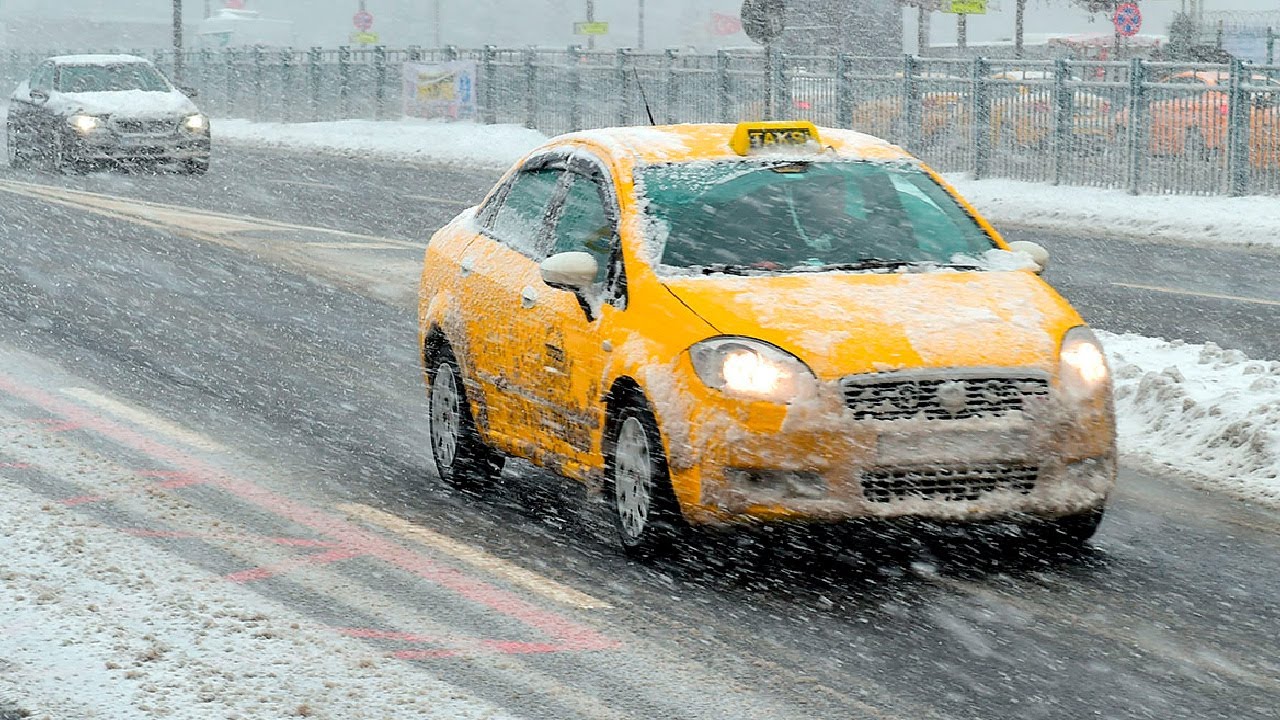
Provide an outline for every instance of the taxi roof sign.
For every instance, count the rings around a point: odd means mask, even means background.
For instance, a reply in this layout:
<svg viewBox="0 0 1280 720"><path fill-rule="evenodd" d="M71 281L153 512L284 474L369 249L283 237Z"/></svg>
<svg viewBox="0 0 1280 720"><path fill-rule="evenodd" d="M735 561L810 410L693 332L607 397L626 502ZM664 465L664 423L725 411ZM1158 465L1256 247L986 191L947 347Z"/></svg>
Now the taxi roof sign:
<svg viewBox="0 0 1280 720"><path fill-rule="evenodd" d="M755 152L786 147L804 146L810 143L820 143L819 133L815 125L808 121L763 121L761 122L744 122L737 125L730 140L730 147L739 155L745 156Z"/></svg>

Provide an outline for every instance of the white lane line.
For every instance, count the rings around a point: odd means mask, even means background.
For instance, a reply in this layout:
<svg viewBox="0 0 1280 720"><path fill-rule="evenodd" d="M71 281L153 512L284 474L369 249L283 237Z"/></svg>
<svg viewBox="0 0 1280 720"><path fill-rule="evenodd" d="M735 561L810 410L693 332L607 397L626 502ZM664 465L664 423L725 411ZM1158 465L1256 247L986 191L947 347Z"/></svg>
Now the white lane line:
<svg viewBox="0 0 1280 720"><path fill-rule="evenodd" d="M607 609L612 607L607 603L556 581L492 555L480 549L368 506L356 504L345 504L337 506L340 511L426 545L485 572L565 605L582 609Z"/></svg>
<svg viewBox="0 0 1280 720"><path fill-rule="evenodd" d="M332 249L341 250L352 249L365 250L388 249L394 249L399 250L406 249L406 245L400 243L384 242L304 242L305 246L309 248ZM416 246L412 246L408 249L420 250L424 248Z"/></svg>
<svg viewBox="0 0 1280 720"><path fill-rule="evenodd" d="M1158 286L1119 282L1110 282L1114 286L1145 290L1169 294L1226 300L1243 303L1273 306L1280 306L1280 300L1273 300L1213 293L1208 293Z"/></svg>
<svg viewBox="0 0 1280 720"><path fill-rule="evenodd" d="M85 388L75 387L60 388L61 394L75 399L133 423L159 433L197 449L214 452L224 452L226 448L212 439L168 421L140 408L135 407Z"/></svg>
<svg viewBox="0 0 1280 720"><path fill-rule="evenodd" d="M276 184L291 185L305 187L335 190L342 190L340 186L334 184L284 179L268 179L268 182Z"/></svg>
<svg viewBox="0 0 1280 720"><path fill-rule="evenodd" d="M451 205L459 207L470 207L476 204L475 202L457 200L431 196L409 194L404 197L432 202L438 204Z"/></svg>

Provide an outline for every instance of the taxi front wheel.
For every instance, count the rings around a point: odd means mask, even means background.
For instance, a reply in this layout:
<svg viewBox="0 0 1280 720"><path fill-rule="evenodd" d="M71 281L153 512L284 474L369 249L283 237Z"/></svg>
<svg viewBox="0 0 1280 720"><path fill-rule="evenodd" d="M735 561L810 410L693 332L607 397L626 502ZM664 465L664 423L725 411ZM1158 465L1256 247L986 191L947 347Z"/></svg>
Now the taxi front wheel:
<svg viewBox="0 0 1280 720"><path fill-rule="evenodd" d="M643 402L633 400L622 407L611 423L611 440L607 463L605 498L611 504L614 523L624 551L631 555L642 557L658 555L670 551L686 527L671 486L667 462L656 421Z"/></svg>
<svg viewBox="0 0 1280 720"><path fill-rule="evenodd" d="M440 476L444 482L459 489L478 490L493 484L500 477L504 462L504 457L484 444L475 427L457 363L451 351L446 347L433 352L428 365L429 375L430 439L432 456Z"/></svg>

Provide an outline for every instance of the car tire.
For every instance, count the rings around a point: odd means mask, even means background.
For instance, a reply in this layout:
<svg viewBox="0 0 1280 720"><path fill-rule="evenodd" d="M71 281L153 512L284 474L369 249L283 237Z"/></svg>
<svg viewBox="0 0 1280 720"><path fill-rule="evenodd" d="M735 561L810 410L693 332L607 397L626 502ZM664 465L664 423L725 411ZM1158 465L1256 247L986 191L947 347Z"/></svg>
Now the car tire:
<svg viewBox="0 0 1280 720"><path fill-rule="evenodd" d="M207 173L211 164L208 159L192 159L184 162L182 168L183 172L190 175L203 175Z"/></svg>
<svg viewBox="0 0 1280 720"><path fill-rule="evenodd" d="M7 124L7 151L9 168L20 169L30 166L30 160L29 156L25 154L20 146L19 135L15 127L11 124Z"/></svg>
<svg viewBox="0 0 1280 720"><path fill-rule="evenodd" d="M622 549L629 555L636 557L651 557L669 553L688 529L672 489L666 455L655 417L641 398L628 398L610 421L607 449L604 493Z"/></svg>
<svg viewBox="0 0 1280 720"><path fill-rule="evenodd" d="M505 462L505 457L484 444L475 425L459 367L453 352L446 344L435 349L428 355L427 362L430 449L440 478L447 484L461 490L474 491L484 490L498 482Z"/></svg>

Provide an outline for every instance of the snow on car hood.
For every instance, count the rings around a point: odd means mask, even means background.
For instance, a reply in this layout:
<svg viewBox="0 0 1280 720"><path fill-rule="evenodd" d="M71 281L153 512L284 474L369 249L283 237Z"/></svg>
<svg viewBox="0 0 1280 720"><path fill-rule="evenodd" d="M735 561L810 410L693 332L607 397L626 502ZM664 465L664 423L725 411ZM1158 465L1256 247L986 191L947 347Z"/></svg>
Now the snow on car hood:
<svg viewBox="0 0 1280 720"><path fill-rule="evenodd" d="M756 338L773 344L798 356L822 379L835 379L849 374L927 367L1035 367L1050 371L1057 367L1058 340L1066 330L1083 321L1048 285L1030 271L1007 272L846 273L790 274L745 277L723 276L666 279L665 284L686 305L722 333Z"/></svg>
<svg viewBox="0 0 1280 720"><path fill-rule="evenodd" d="M183 93L175 89L166 92L134 90L69 93L55 93L50 99L48 105L65 113L83 112L89 114L136 118L164 118L197 112L197 106Z"/></svg>

